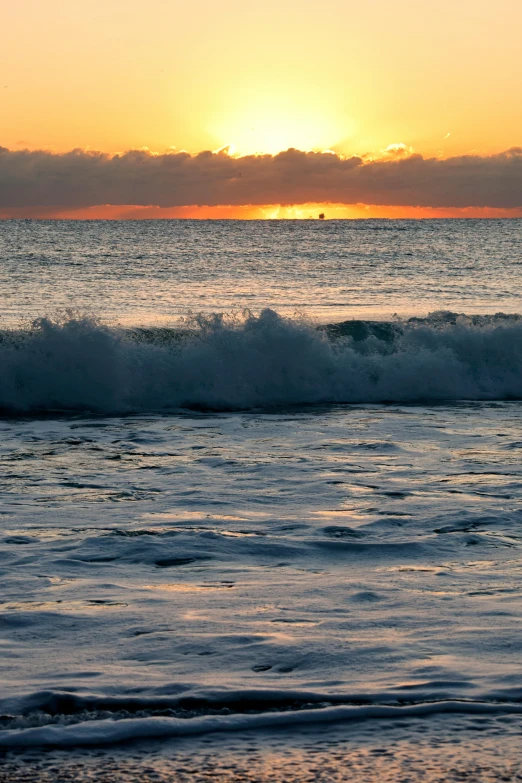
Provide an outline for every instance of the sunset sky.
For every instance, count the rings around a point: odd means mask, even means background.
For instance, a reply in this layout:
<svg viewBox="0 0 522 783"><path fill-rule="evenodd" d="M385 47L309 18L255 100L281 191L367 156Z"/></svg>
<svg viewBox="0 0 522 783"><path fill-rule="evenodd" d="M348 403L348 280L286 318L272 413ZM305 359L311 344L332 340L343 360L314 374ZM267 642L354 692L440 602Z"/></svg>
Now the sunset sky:
<svg viewBox="0 0 522 783"><path fill-rule="evenodd" d="M251 0L182 0L44 0L17 0L3 5L0 60L0 215L169 216L303 217L324 205L330 216L462 214L522 214L522 136L522 60L520 56L521 0L338 0ZM276 154L289 149L327 154L284 158ZM203 151L215 152L215 156L196 156Z"/></svg>

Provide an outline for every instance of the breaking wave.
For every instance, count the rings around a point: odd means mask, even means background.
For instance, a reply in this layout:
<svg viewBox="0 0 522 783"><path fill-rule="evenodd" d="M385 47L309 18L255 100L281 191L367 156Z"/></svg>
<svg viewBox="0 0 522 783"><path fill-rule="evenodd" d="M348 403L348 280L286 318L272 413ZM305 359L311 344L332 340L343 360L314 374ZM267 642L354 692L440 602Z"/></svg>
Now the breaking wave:
<svg viewBox="0 0 522 783"><path fill-rule="evenodd" d="M126 329L108 326L92 318L70 314L62 319L39 318L28 330L0 332L0 408L7 415L53 411L92 412L106 414L176 410L180 408L234 410L284 405L522 399L522 317L505 315L469 317L447 312L432 313L428 318L393 322L350 321L317 328L303 320L285 318L266 308L258 316L248 312L238 316L199 316L186 322L182 329Z"/></svg>

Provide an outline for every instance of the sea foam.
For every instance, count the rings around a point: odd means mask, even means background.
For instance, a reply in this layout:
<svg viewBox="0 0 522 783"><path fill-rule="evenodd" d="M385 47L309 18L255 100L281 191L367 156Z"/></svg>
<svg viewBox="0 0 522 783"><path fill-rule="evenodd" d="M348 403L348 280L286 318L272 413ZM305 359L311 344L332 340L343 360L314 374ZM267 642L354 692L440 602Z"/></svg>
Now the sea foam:
<svg viewBox="0 0 522 783"><path fill-rule="evenodd" d="M452 701L447 701L402 705L381 705L333 706L315 709L254 714L239 714L197 717L189 719L170 717L144 717L119 720L93 720L66 725L55 724L47 726L0 731L0 749L43 747L58 748L100 746L146 739L157 739L198 736L219 732L238 732L260 729L272 729L291 728L343 721L383 720L388 719L393 721L444 714L461 714L471 716L514 716L522 714L522 704Z"/></svg>
<svg viewBox="0 0 522 783"><path fill-rule="evenodd" d="M247 312L240 317L213 316L193 318L183 330L112 328L90 317L70 315L60 321L41 317L26 331L4 331L0 336L0 407L7 415L51 411L80 411L104 414L163 411L187 407L217 410L235 410L284 405L522 399L522 320L514 315L471 318L436 312L426 319L403 322L354 322L318 328L302 320L285 319L269 308L256 315Z"/></svg>

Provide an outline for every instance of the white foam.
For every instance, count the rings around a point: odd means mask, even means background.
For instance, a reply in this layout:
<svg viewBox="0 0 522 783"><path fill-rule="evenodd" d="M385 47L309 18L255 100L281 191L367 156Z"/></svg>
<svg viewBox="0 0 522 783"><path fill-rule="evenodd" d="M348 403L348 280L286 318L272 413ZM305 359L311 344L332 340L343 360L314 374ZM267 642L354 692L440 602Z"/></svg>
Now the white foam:
<svg viewBox="0 0 522 783"><path fill-rule="evenodd" d="M216 732L229 732L268 728L290 727L350 720L395 719L430 716L440 714L491 715L522 715L522 705L494 703L454 701L442 701L404 706L386 705L342 706L297 711L264 713L253 715L240 714L183 719L168 717L150 717L120 720L97 720L69 725L57 725L0 732L0 748L29 747L71 747L108 745L141 739L196 736Z"/></svg>
<svg viewBox="0 0 522 783"><path fill-rule="evenodd" d="M0 407L9 412L73 410L113 413L161 411L183 407L199 407L228 410L278 405L404 401L522 399L522 323L516 320L449 323L437 317L422 323L403 324L393 340L378 339L374 334L356 342L349 336L331 342L325 334L300 321L284 318L268 308L258 316L249 314L241 319L227 319L217 316L198 320L197 329L172 340L143 341L119 329L113 329L88 318L73 318L60 322L40 318L31 333L17 339L6 334L0 344Z"/></svg>

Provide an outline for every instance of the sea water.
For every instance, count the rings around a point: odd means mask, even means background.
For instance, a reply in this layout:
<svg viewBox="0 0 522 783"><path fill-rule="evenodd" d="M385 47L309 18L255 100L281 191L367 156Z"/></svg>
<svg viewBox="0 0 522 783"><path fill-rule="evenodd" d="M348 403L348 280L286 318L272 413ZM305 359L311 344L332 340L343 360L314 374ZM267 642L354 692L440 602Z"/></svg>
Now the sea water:
<svg viewBox="0 0 522 783"><path fill-rule="evenodd" d="M18 751L88 747L116 754L117 743L132 742L142 755L121 779L145 779L142 760L159 751L138 744L160 738L179 762L168 772L194 780L210 764L205 744L218 735L228 739L214 745L214 775L248 775L243 756L257 757L258 780L266 774L266 752L284 780L314 775L313 753L375 775L378 753L381 780L402 766L433 780L462 763L467 771L480 761L486 781L504 765L514 780L522 712L522 557L522 306L520 292L522 221L203 221L101 222L6 221L0 224L0 463L0 682L0 747ZM162 750L154 772L161 776L167 758ZM18 758L4 761L12 781ZM34 779L54 779L40 767ZM455 736L467 738L455 751Z"/></svg>

